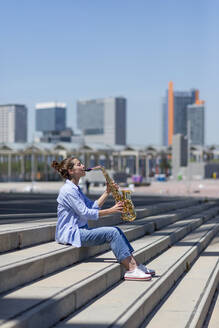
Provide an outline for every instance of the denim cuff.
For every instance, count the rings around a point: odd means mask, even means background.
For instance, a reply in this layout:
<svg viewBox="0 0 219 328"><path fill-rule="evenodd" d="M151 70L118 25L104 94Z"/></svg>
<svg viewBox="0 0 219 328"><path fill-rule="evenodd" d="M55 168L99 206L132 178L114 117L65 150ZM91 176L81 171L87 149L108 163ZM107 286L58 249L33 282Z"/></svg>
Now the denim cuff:
<svg viewBox="0 0 219 328"><path fill-rule="evenodd" d="M127 252L123 253L123 254L120 258L116 259L120 262L121 262L126 258L130 256L131 256L132 252Z"/></svg>

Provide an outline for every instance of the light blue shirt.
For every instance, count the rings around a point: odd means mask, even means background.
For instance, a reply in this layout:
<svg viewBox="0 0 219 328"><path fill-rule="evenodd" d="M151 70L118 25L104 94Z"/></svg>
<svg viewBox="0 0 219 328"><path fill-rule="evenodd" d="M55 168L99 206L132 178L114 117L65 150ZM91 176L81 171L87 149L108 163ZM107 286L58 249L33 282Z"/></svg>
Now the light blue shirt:
<svg viewBox="0 0 219 328"><path fill-rule="evenodd" d="M88 220L98 220L99 216L99 207L97 201L94 202L88 199L83 193L79 187L69 180L66 180L65 184L61 188L57 199L58 205L57 211L58 217L58 221L56 227L56 242L64 244L70 244L80 248L81 242L80 237L79 228L86 225L88 222Z"/></svg>

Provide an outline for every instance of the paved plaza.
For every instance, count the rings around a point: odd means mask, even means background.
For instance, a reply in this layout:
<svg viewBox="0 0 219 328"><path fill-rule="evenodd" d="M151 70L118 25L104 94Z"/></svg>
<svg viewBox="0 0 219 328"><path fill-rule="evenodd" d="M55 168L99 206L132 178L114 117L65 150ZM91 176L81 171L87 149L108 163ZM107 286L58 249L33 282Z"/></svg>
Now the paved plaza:
<svg viewBox="0 0 219 328"><path fill-rule="evenodd" d="M183 181L178 181L156 182L152 182L150 186L146 187L135 187L135 194L155 195L176 196L195 196L200 197L219 198L219 180L207 179L203 180Z"/></svg>
<svg viewBox="0 0 219 328"><path fill-rule="evenodd" d="M134 194L139 195L144 195L185 196L193 196L202 197L219 198L219 180L206 179L204 180L182 181L172 181L170 180L165 182L151 181L150 186L142 186L134 187L130 185L130 187ZM6 183L0 183L0 192L32 192L53 193L57 193L60 188L63 184L63 182L35 182L33 183L29 182L10 182ZM91 185L90 190L90 194L96 194L101 193L105 188L102 186L95 187Z"/></svg>

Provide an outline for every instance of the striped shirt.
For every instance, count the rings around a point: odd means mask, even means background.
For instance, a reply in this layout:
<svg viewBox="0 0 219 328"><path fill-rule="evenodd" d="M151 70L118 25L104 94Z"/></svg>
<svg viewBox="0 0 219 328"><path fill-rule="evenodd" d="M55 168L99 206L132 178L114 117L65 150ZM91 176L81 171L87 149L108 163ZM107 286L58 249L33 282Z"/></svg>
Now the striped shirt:
<svg viewBox="0 0 219 328"><path fill-rule="evenodd" d="M88 222L88 220L98 220L99 216L99 207L97 201L93 202L84 195L79 186L75 185L72 181L66 180L65 184L61 188L57 199L58 205L57 209L58 221L56 227L56 242L64 244L70 244L80 248L81 242L80 237L79 228L86 225Z"/></svg>

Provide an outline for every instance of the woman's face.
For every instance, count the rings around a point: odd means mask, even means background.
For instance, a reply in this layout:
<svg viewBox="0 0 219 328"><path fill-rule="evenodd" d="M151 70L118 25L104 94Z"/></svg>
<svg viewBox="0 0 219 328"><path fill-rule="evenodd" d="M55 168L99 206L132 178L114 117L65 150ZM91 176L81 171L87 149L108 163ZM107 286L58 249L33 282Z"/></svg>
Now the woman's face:
<svg viewBox="0 0 219 328"><path fill-rule="evenodd" d="M75 158L72 161L72 162L74 165L72 169L69 169L69 173L76 177L81 178L79 177L85 176L86 172L85 173L85 168L84 164L81 163L79 159Z"/></svg>

